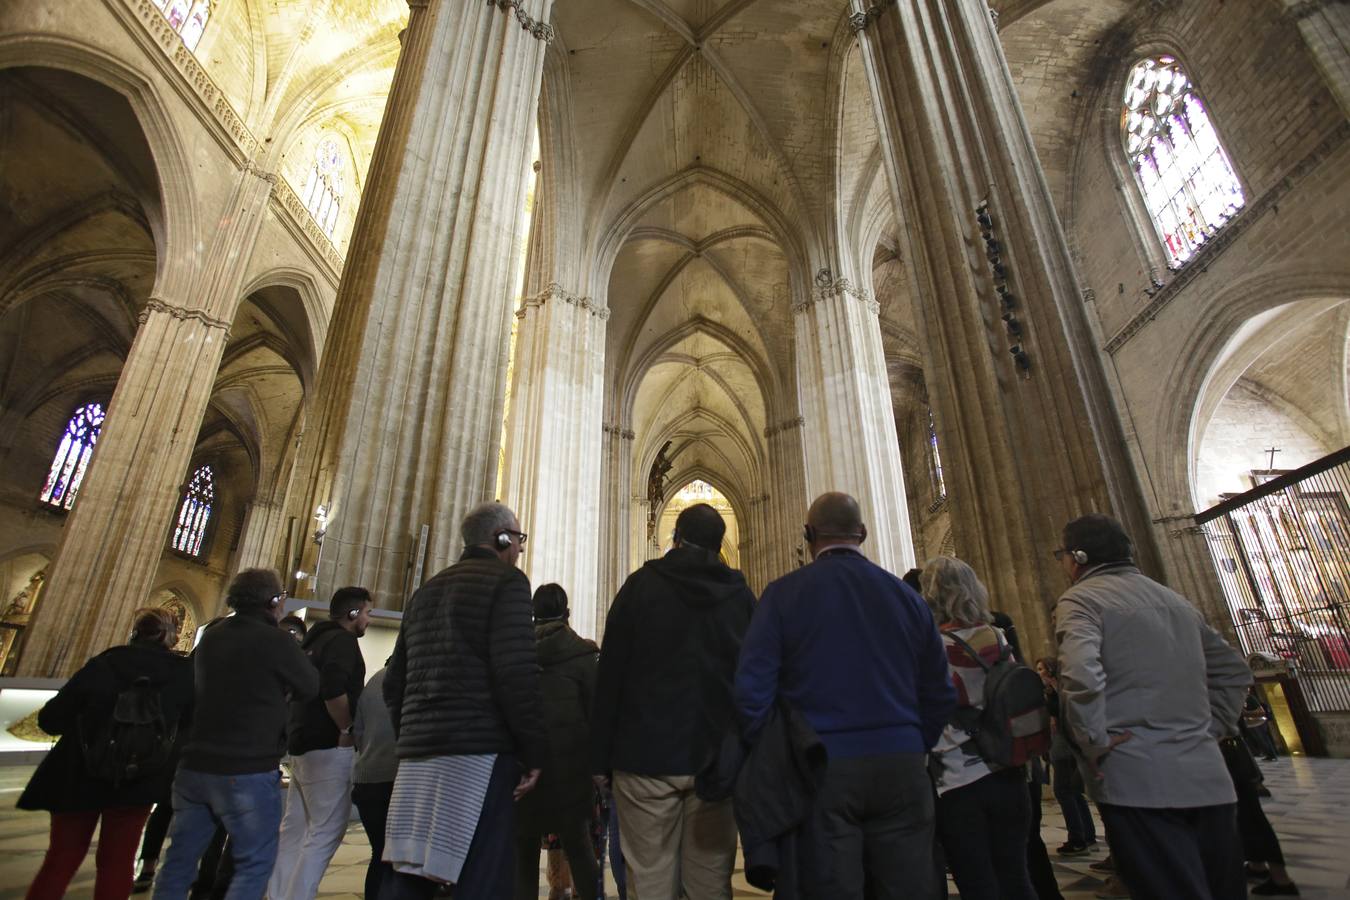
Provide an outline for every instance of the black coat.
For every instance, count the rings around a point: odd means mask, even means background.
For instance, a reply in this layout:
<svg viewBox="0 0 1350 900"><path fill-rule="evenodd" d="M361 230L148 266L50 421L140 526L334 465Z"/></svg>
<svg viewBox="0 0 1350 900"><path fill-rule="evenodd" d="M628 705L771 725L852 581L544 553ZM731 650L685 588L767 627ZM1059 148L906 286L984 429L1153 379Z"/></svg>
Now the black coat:
<svg viewBox="0 0 1350 900"><path fill-rule="evenodd" d="M515 753L528 768L540 767L546 748L529 580L522 572L486 548L468 547L459 561L436 575L414 594L406 609L386 675L383 692L398 739L399 759L439 756Z"/></svg>
<svg viewBox="0 0 1350 900"><path fill-rule="evenodd" d="M617 771L656 776L696 775L713 757L719 740L735 725L733 682L740 648L753 612L754 598L741 573L726 566L712 552L683 546L647 563L627 579L610 609L604 634L593 719L593 773L602 774Z"/></svg>
<svg viewBox="0 0 1350 900"><path fill-rule="evenodd" d="M744 853L746 880L753 886L773 892L777 900L790 900L800 895L799 831L812 812L815 798L826 776L827 754L823 743L803 716L780 700L769 713L736 779L733 804Z"/></svg>
<svg viewBox="0 0 1350 900"><path fill-rule="evenodd" d="M544 623L536 627L538 658L542 669L541 682L544 716L549 748L542 764L543 771L538 786L517 804L518 829L528 834L560 830L562 821L579 821L589 817L593 806L594 788L590 771L591 732L589 719L596 678L598 648L595 643L576 634L564 621Z"/></svg>
<svg viewBox="0 0 1350 900"><path fill-rule="evenodd" d="M147 806L160 801L169 793L174 773L173 761L148 777L118 784L98 779L86 772L80 732L93 733L110 719L119 694L141 677L148 677L159 690L161 708L167 725L183 730L191 715L193 703L193 668L188 658L177 656L159 644L140 642L108 649L88 661L38 713L38 726L47 733L61 736L34 773L17 804L20 809L60 812L87 812L122 806Z"/></svg>

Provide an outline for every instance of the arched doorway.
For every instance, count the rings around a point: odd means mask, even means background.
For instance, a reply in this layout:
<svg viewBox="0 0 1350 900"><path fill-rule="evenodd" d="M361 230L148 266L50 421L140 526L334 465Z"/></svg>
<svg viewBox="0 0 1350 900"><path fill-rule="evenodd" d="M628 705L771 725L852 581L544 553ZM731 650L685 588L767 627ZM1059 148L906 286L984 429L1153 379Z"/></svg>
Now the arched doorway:
<svg viewBox="0 0 1350 900"><path fill-rule="evenodd" d="M676 520L683 510L698 503L705 503L717 510L726 524L726 530L721 549L721 559L733 569L741 569L741 533L735 509L729 498L707 481L696 478L688 482L670 497L660 515L656 535L661 554L669 550Z"/></svg>

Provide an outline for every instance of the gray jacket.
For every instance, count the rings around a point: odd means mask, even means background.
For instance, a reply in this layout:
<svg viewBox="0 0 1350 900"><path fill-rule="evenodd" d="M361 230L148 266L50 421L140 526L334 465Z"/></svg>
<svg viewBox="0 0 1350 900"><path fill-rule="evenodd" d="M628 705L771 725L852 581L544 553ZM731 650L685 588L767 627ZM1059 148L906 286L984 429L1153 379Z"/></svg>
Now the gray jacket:
<svg viewBox="0 0 1350 900"><path fill-rule="evenodd" d="M386 670L382 668L369 681L359 698L354 718L353 733L357 756L353 771L353 782L358 783L382 783L395 781L398 764L395 736L390 716L383 697L383 686Z"/></svg>
<svg viewBox="0 0 1350 900"><path fill-rule="evenodd" d="M1102 779L1095 779L1083 768L1088 791L1097 802L1145 808L1186 808L1234 803L1236 796L1216 739L1233 732L1252 676L1243 659L1204 620L1199 611L1178 594L1145 576L1132 564L1106 564L1090 571L1060 597L1054 615L1059 647L1062 716L1082 750L1107 747L1111 736L1128 730L1133 736L1101 759Z"/></svg>

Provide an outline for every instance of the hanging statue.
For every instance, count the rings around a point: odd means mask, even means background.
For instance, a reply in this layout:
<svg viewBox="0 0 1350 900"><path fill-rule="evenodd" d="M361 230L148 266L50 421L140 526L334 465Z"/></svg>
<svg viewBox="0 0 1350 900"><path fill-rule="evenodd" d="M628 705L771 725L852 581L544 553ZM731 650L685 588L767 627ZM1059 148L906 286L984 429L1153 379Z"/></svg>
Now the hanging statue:
<svg viewBox="0 0 1350 900"><path fill-rule="evenodd" d="M667 474L673 466L673 461L666 455L673 442L668 440L662 447L654 460L649 473L647 493L647 498L649 503L647 535L649 542L655 538L658 517L664 497L664 488Z"/></svg>

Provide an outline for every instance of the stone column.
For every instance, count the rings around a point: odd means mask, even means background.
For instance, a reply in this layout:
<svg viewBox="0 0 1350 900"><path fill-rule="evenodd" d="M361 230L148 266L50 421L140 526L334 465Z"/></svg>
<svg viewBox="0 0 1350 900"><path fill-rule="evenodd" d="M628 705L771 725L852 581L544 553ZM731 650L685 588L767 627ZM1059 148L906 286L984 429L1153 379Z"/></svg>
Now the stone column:
<svg viewBox="0 0 1350 900"><path fill-rule="evenodd" d="M630 429L607 423L603 428L604 463L601 480L604 501L600 513L602 544L603 550L600 554L598 632L603 633L603 625L609 606L622 583L642 561L632 556L633 500L631 494L633 443L636 434Z"/></svg>
<svg viewBox="0 0 1350 900"><path fill-rule="evenodd" d="M771 554L766 561L770 582L797 568L801 562L804 544L801 532L810 500L805 496L806 482L802 430L805 420L800 416L793 416L765 428L768 462L767 470L771 476L770 496L765 513L766 524L764 553Z"/></svg>
<svg viewBox="0 0 1350 900"><path fill-rule="evenodd" d="M1350 117L1350 3L1345 0L1279 0L1287 16L1295 22L1307 45L1316 65L1345 115Z"/></svg>
<svg viewBox="0 0 1350 900"><path fill-rule="evenodd" d="M462 546L457 522L470 507L493 496L498 463L519 230L527 183L531 130L535 117L551 0L477 2L422 0L414 3L351 242L320 371L311 427L302 456L292 514L305 520L320 503L330 511L317 587L321 598L339 584L364 584L383 608L401 608L411 589L421 527L430 528L423 578L459 558Z"/></svg>
<svg viewBox="0 0 1350 900"><path fill-rule="evenodd" d="M817 273L815 288L809 300L794 306L798 390L804 419L805 479L808 499L830 490L844 491L858 498L870 534L862 550L882 567L901 573L914 565L904 485L879 324L879 306L861 289L823 269Z"/></svg>
<svg viewBox="0 0 1350 900"><path fill-rule="evenodd" d="M283 504L256 499L247 505L238 549L232 571L236 572L249 568L277 568L279 563L283 584L287 584L294 573L287 571L289 563L283 559L280 545L285 535L285 509Z"/></svg>
<svg viewBox="0 0 1350 900"><path fill-rule="evenodd" d="M240 299L244 270L263 219L275 178L250 167L240 177L198 271L193 272L187 260L168 260L157 284L157 294L147 302L74 507L68 519L20 665L22 676L57 677L69 675L97 651L124 641L132 626L132 612L146 602L167 541L183 482L228 337L228 327Z"/></svg>
<svg viewBox="0 0 1350 900"><path fill-rule="evenodd" d="M859 38L876 108L885 164L915 269L925 369L944 455L957 546L989 586L994 605L1020 618L1029 654L1047 647L1049 604L1066 585L1049 552L1059 545L1059 530L1069 518L1092 509L1116 513L1135 537L1144 569L1160 576L1149 524L1083 308L1077 277L990 15L982 0L884 0L866 8L857 0L851 22ZM976 212L986 202L993 245L987 244Z"/></svg>
<svg viewBox="0 0 1350 900"><path fill-rule="evenodd" d="M552 283L525 302L519 312L506 448L502 498L514 508L531 537L521 562L533 585L557 581L569 593L572 627L583 636L594 638L602 607L610 601L599 592L598 556L610 551L600 539L602 420L606 309L589 298L577 296Z"/></svg>

